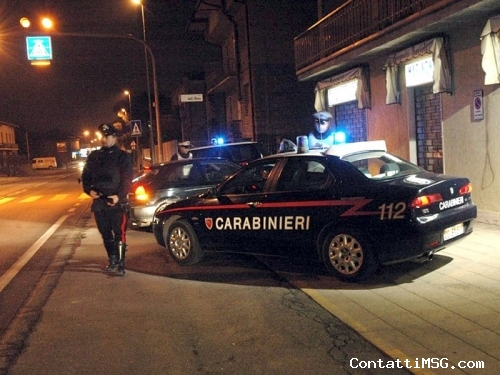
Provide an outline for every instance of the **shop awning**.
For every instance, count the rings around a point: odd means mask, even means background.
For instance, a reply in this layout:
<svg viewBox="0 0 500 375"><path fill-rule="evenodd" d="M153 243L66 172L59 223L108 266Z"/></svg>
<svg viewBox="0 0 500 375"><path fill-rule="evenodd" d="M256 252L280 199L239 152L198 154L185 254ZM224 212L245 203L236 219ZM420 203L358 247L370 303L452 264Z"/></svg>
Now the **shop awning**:
<svg viewBox="0 0 500 375"><path fill-rule="evenodd" d="M386 104L400 103L401 96L399 81L399 64L403 63L412 59L428 54L432 56L434 68L433 79L433 93L451 92L451 76L449 60L445 46L445 42L443 37L437 37L412 46L389 56L384 67L386 71L386 88L387 92L386 99Z"/></svg>
<svg viewBox="0 0 500 375"><path fill-rule="evenodd" d="M370 94L369 81L368 68L364 66L355 68L343 73L324 80L317 83L315 90L315 109L318 111L328 111L327 98L327 92L328 88L333 87L354 79L358 79L358 84L356 92L356 101L357 99L359 109L370 108Z"/></svg>
<svg viewBox="0 0 500 375"><path fill-rule="evenodd" d="M485 79L484 81L485 85L498 84L500 83L500 15L489 18L481 34L481 42L482 64L482 68L485 73Z"/></svg>

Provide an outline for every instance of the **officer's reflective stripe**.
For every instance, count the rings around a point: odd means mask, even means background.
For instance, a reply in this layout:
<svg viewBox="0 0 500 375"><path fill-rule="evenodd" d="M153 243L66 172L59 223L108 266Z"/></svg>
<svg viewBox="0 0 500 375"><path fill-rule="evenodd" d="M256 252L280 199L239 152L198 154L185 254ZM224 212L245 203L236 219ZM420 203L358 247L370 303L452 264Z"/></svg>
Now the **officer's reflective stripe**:
<svg viewBox="0 0 500 375"><path fill-rule="evenodd" d="M3 204L13 200L14 199L16 198L1 198L0 200L0 204Z"/></svg>

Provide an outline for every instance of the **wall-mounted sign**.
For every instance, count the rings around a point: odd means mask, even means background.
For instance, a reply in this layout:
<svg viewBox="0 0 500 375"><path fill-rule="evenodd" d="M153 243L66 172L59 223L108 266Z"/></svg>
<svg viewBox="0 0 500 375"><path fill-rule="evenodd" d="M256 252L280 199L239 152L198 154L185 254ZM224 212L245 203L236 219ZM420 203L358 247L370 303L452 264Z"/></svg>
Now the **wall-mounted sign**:
<svg viewBox="0 0 500 375"><path fill-rule="evenodd" d="M434 67L432 57L431 55L427 55L426 57L413 60L405 65L405 69L406 87L412 87L429 83L433 82Z"/></svg>
<svg viewBox="0 0 500 375"><path fill-rule="evenodd" d="M180 101L183 102L203 102L203 94L183 94L185 95L180 95Z"/></svg>
<svg viewBox="0 0 500 375"><path fill-rule="evenodd" d="M331 107L339 104L348 102L356 100L356 92L358 84L358 79L354 79L345 83L332 87L328 89L328 106Z"/></svg>
<svg viewBox="0 0 500 375"><path fill-rule="evenodd" d="M35 37L26 37L27 52L28 60L32 61L35 60L52 60L52 53L51 36L37 36Z"/></svg>
<svg viewBox="0 0 500 375"><path fill-rule="evenodd" d="M474 91L473 100L473 121L482 121L484 118L483 94L483 90L476 90Z"/></svg>

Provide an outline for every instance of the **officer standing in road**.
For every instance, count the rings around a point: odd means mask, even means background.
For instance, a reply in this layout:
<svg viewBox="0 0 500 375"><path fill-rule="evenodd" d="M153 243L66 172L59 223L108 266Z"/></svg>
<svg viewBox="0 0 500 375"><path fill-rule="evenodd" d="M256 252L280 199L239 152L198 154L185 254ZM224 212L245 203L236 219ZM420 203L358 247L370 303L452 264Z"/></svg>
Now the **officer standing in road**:
<svg viewBox="0 0 500 375"><path fill-rule="evenodd" d="M332 126L333 118L332 114L326 111L321 111L313 114L314 122L314 130L309 134L308 139L308 145L310 149L319 148L328 148L334 144L334 140L335 132Z"/></svg>
<svg viewBox="0 0 500 375"><path fill-rule="evenodd" d="M172 156L171 160L175 160L190 159L193 157L191 152L189 152L189 147L190 149L191 145L190 141L185 141L178 143L178 152Z"/></svg>
<svg viewBox="0 0 500 375"><path fill-rule="evenodd" d="M133 166L131 156L126 152L119 148L117 142L117 130L112 124L100 124L99 129L103 137L103 147L93 152L89 155L82 174L83 190L93 199L91 210L94 214L98 230L102 237L109 261L106 270L122 277L125 273L125 257L126 245L127 213L124 207L131 186L133 175Z"/></svg>

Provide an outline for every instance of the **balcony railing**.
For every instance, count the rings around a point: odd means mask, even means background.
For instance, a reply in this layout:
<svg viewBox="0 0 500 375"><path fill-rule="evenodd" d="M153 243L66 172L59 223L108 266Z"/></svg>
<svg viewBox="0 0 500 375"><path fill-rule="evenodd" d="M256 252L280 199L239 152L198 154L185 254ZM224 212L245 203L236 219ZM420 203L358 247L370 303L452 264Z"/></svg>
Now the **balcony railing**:
<svg viewBox="0 0 500 375"><path fill-rule="evenodd" d="M205 67L206 83L208 91L216 86L229 77L236 75L236 62L235 58L230 58L223 62L206 64Z"/></svg>
<svg viewBox="0 0 500 375"><path fill-rule="evenodd" d="M363 39L376 34L407 18L423 16L435 8L441 8L438 4L449 5L453 0L351 0L346 2L341 6L297 37L294 41L296 70L297 72Z"/></svg>
<svg viewBox="0 0 500 375"><path fill-rule="evenodd" d="M17 143L0 143L0 150L5 151L18 151L19 149L19 147Z"/></svg>

